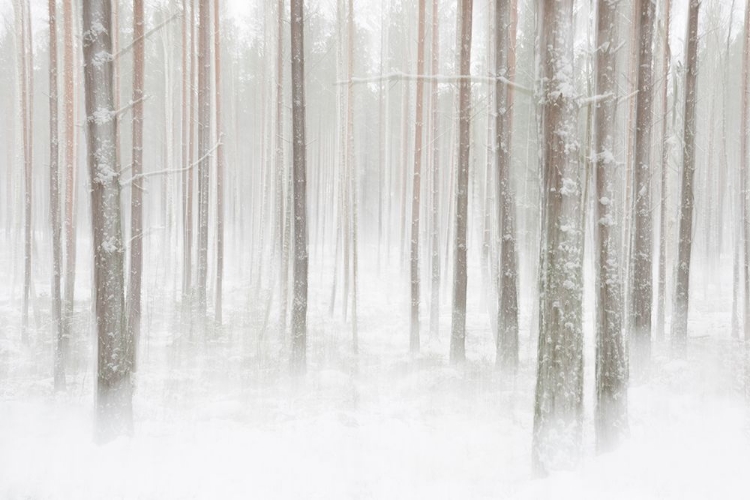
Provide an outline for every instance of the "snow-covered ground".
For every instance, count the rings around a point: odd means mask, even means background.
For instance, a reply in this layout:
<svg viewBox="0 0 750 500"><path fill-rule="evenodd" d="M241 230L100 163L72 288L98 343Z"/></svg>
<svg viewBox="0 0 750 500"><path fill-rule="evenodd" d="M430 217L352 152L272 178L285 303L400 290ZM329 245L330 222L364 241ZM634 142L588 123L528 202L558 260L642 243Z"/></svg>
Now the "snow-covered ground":
<svg viewBox="0 0 750 500"><path fill-rule="evenodd" d="M530 461L535 344L530 338L534 307L528 296L523 300L521 368L516 381L503 380L494 370L494 345L477 265L470 276L467 364L455 369L447 363L450 289L444 288L440 338L428 339L428 307L424 306L422 354L414 358L408 356L408 294L395 254L378 268L373 254L362 261L360 288L360 353L355 358L350 349L350 326L343 321L339 305L333 318L329 317L331 266L318 273L313 254L310 295L308 376L301 382L290 380L273 314L260 341L267 291L241 272L228 272L225 329L202 339L180 330L171 269L155 263L147 270L143 339L134 405L135 434L100 447L92 442L93 373L85 271L80 278L76 346L67 392L54 395L51 374L51 336L47 322L46 282L36 282L42 324L26 346L20 340L19 272L6 265L0 273L0 364L0 499L220 499L251 498L389 499L550 498L601 499L746 499L750 490L750 423L745 397L745 355L743 345L730 338L731 285L729 270L724 267L722 288L701 285L698 272L691 310L689 359L670 361L667 345L655 344L651 380L630 390L630 440L616 452L596 457L593 452L593 341L590 320L587 329L585 452L580 469L537 480L531 477ZM11 255L0 253L0 262L9 263ZM160 243L151 241L150 252Z"/></svg>

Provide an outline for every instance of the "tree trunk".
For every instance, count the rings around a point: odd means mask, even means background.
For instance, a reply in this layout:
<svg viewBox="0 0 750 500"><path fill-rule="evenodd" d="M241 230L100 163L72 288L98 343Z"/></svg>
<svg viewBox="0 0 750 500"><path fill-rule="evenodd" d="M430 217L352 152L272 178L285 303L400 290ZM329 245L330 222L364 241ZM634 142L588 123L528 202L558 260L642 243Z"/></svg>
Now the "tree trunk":
<svg viewBox="0 0 750 500"><path fill-rule="evenodd" d="M420 238L420 207L423 117L424 87L424 81L421 77L416 80L415 131L415 139L412 190L410 260L411 303L410 330L410 352L415 353L419 352L420 346L420 332L419 317L420 295L419 246ZM423 75L425 62L425 0L419 0L418 7L417 69L417 75Z"/></svg>
<svg viewBox="0 0 750 500"><path fill-rule="evenodd" d="M115 117L113 86L113 62L111 58L102 58L101 54L112 54L111 0L92 0L83 3L83 41L85 72L85 89L87 121L88 163L90 178L93 234L95 313L98 343L96 404L97 441L104 442L121 434L132 432L132 417L131 352L133 341L125 327L123 246L121 226L120 190L115 144L117 123Z"/></svg>
<svg viewBox="0 0 750 500"><path fill-rule="evenodd" d="M581 187L577 135L578 106L575 93L573 58L573 0L562 0L557 2L539 1L541 86L541 164L543 188L542 199L542 229L540 249L540 318L532 457L534 471L538 474L574 465L580 456L583 409L582 259L581 208Z"/></svg>
<svg viewBox="0 0 750 500"><path fill-rule="evenodd" d="M211 108L210 75L211 71L210 50L210 0L199 0L198 51L198 198L198 277L197 290L199 323L205 328L207 299L208 245L208 223L210 176L209 168L211 161L210 157L211 125Z"/></svg>
<svg viewBox="0 0 750 500"><path fill-rule="evenodd" d="M511 163L512 129L513 117L512 88L498 80L495 85L496 105L496 127L495 150L496 148L498 230L500 250L500 269L497 320L498 330L496 349L496 364L502 370L514 374L518 364L518 275L516 249L516 234L515 197L510 173ZM496 11L497 34L495 54L495 70L497 78L501 76L512 81L514 72L511 68L515 61L511 59L512 46L511 33L511 20L516 14L511 12L512 5L506 0L496 0Z"/></svg>
<svg viewBox="0 0 750 500"><path fill-rule="evenodd" d="M657 309L657 322L655 332L655 338L662 341L664 337L665 321L666 283L666 244L668 236L667 215L668 206L667 202L668 190L668 173L669 151L667 132L668 116L668 91L671 53L669 43L669 38L671 18L671 0L664 0L665 12L665 28L662 59L662 78L663 82L662 93L661 165L661 183L659 259Z"/></svg>
<svg viewBox="0 0 750 500"><path fill-rule="evenodd" d="M144 109L143 105L144 89L145 51L144 0L134 0L133 9L133 16L134 26L133 37L134 43L133 47L132 138L132 156L131 173L133 181L131 187L130 268L127 301L127 327L134 344L131 354L134 356L131 362L135 368L135 356L140 335L142 271L143 265L143 150L143 119Z"/></svg>
<svg viewBox="0 0 750 500"><path fill-rule="evenodd" d="M53 265L52 295L53 321L56 338L54 361L54 390L65 390L64 335L62 320L61 283L61 228L60 205L59 156L58 123L58 84L57 31L56 4L55 0L49 0L48 4L49 14L49 53L50 57L49 76L50 134L50 220L52 233Z"/></svg>
<svg viewBox="0 0 750 500"><path fill-rule="evenodd" d="M456 204L454 251L454 283L450 359L452 363L462 363L465 359L467 268L468 183L470 158L471 106L471 82L467 79L461 79L459 83L459 129L457 179L455 196ZM473 0L460 0L458 33L459 75L469 75L471 67L472 17Z"/></svg>
<svg viewBox="0 0 750 500"><path fill-rule="evenodd" d="M693 228L694 190L693 183L695 168L695 128L698 27L699 0L690 0L688 23L686 59L684 128L683 139L683 163L678 241L678 252L671 338L674 355L685 357L687 349L687 329L689 298L689 286ZM743 86L743 113L747 113L746 86ZM740 166L743 190L746 185L746 169ZM743 75L747 75L747 63L743 63ZM747 208L743 203L743 220ZM747 194L743 191L742 201ZM747 114L742 122L746 123ZM747 83L746 76L742 78ZM745 262L747 262L747 247Z"/></svg>
<svg viewBox="0 0 750 500"><path fill-rule="evenodd" d="M350 217L351 231L352 285L352 346L355 354L358 350L358 324L357 311L358 289L358 216L357 209L358 185L356 171L354 145L354 123L353 119L354 109L353 86L352 79L354 75L354 23L353 0L348 1L348 33L347 37L348 47L348 64L347 62L349 84L347 88L347 169L349 204L352 212Z"/></svg>
<svg viewBox="0 0 750 500"><path fill-rule="evenodd" d="M639 45L637 61L638 72L637 77L635 150L633 215L634 221L633 249L631 253L630 298L630 310L631 318L629 322L633 368L636 376L643 376L647 371L650 358L651 344L652 271L651 172L650 162L652 111L652 45L655 10L655 2L651 0L638 0L637 17L640 28L638 36Z"/></svg>
<svg viewBox="0 0 750 500"><path fill-rule="evenodd" d="M742 238L744 245L742 260L744 293L743 302L743 321L744 340L750 340L750 219L748 197L748 150L747 143L749 111L748 96L750 81L750 2L746 5L745 26L745 35L743 47L742 81L740 137L740 203L741 213L739 217L742 222ZM698 7L696 6L696 18Z"/></svg>
<svg viewBox="0 0 750 500"><path fill-rule="evenodd" d="M440 224L439 215L440 175L440 157L441 153L440 144L440 111L438 85L437 79L431 83L431 91L430 100L432 129L431 133L432 149L432 163L431 168L432 176L431 217L431 291L430 332L432 338L438 338L439 332L440 284L441 280L440 263ZM439 74L439 5L439 0L432 0L432 23L431 72L434 76Z"/></svg>
<svg viewBox="0 0 750 500"><path fill-rule="evenodd" d="M291 367L293 373L302 374L306 371L306 345L308 256L306 206L306 155L304 57L303 35L304 21L304 0L291 0L290 4L291 24L292 111L293 141L294 237L294 252L293 271L294 281L292 319L292 344Z"/></svg>
<svg viewBox="0 0 750 500"><path fill-rule="evenodd" d="M595 204L596 268L596 402L595 416L597 451L602 452L616 447L627 430L627 405L628 365L623 336L621 264L620 247L615 201L618 191L616 187L619 181L618 164L616 157L617 68L616 48L619 44L617 29L617 4L606 0L598 0L596 55L596 95L608 96L596 104L595 117L595 157L596 200Z"/></svg>
<svg viewBox="0 0 750 500"><path fill-rule="evenodd" d="M222 112L221 71L220 14L220 0L214 0L214 45L215 71L216 141L217 145L216 180L216 194L217 198L216 211L216 240L217 245L215 295L215 324L220 327L222 323L222 304L223 282L224 252L224 170L225 166L223 138Z"/></svg>

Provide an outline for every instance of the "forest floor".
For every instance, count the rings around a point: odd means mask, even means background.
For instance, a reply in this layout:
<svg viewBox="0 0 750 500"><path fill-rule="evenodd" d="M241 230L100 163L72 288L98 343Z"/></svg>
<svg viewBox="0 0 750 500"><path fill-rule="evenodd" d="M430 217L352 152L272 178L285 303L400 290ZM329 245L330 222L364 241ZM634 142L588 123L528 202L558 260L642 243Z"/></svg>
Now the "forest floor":
<svg viewBox="0 0 750 500"><path fill-rule="evenodd" d="M472 499L476 498L561 499L745 499L750 488L750 423L745 376L748 370L744 348L730 336L731 280L696 288L691 306L689 356L683 361L670 360L667 344L655 343L650 379L630 389L630 438L618 451L596 457L593 451L593 334L588 310L586 357L585 448L581 468L542 479L531 478L530 455L535 364L532 297L522 297L521 366L515 381L504 380L494 369L494 346L479 269L471 268L466 365L455 369L447 363L450 287L444 287L439 337L429 338L428 306L424 307L422 352L410 357L407 287L397 264L361 267L359 294L359 354L351 353L351 325L343 320L340 301L330 317L331 274L312 272L310 288L308 375L300 382L288 378L285 351L274 320L265 321L267 289L239 273L227 273L225 327L201 336L180 325L171 269L150 268L145 285L144 324L134 402L135 434L101 446L92 443L93 373L88 291L81 282L67 391L56 395L52 389L52 343L48 316L48 299L39 292L39 327L33 317L29 343L21 342L19 272L3 265L0 292L0 460L0 499L297 499ZM36 289L48 289L41 279Z"/></svg>

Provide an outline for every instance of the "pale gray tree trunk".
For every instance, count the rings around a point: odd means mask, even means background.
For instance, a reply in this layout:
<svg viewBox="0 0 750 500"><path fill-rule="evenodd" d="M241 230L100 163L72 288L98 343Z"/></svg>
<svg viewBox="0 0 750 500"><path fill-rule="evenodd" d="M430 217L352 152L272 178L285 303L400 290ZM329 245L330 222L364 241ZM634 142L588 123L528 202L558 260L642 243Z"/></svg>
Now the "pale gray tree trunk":
<svg viewBox="0 0 750 500"><path fill-rule="evenodd" d="M437 338L439 334L439 318L441 274L440 269L440 222L439 217L440 209L440 157L441 153L440 144L440 113L438 83L435 79L431 84L430 106L431 110L431 131L432 151L431 155L432 191L430 212L431 216L431 258L430 262L431 268L431 290L430 333L432 338ZM439 57L440 31L439 0L432 0L432 21L431 70L433 75L439 74Z"/></svg>
<svg viewBox="0 0 750 500"><path fill-rule="evenodd" d="M668 114L668 92L670 64L671 55L669 41L671 17L671 0L664 0L664 24L665 28L663 44L662 63L662 87L661 162L661 185L659 247L657 314L655 336L658 340L662 340L664 336L665 322L666 287L666 251L668 235L668 205L667 201L668 191L668 177L669 147L667 134Z"/></svg>
<svg viewBox="0 0 750 500"><path fill-rule="evenodd" d="M681 193L678 240L678 251L671 337L673 351L676 356L685 357L687 349L687 332L690 272L693 230L695 154L695 132L697 57L699 0L690 0L689 9L685 71L685 102L683 144L683 164L681 184ZM743 189L746 184L745 169L741 168ZM743 205L743 214L747 208ZM743 201L746 196L743 191ZM743 95L747 91L743 88Z"/></svg>
<svg viewBox="0 0 750 500"><path fill-rule="evenodd" d="M471 101L471 82L464 78L459 81L459 131L457 177L455 196L456 212L455 219L453 301L450 357L451 363L462 363L465 359L466 313L467 275L467 242L469 170L470 163ZM473 0L459 0L457 48L460 75L469 75L471 67L472 16Z"/></svg>
<svg viewBox="0 0 750 500"><path fill-rule="evenodd" d="M627 404L628 362L623 335L621 264L620 247L615 200L619 192L618 185L620 177L618 171L616 132L617 92L617 58L616 49L619 44L617 29L618 2L599 0L597 17L596 60L596 95L605 97L595 105L595 157L596 199L595 203L596 273L596 398L595 418L597 451L603 452L616 447L627 430Z"/></svg>
<svg viewBox="0 0 750 500"><path fill-rule="evenodd" d="M52 236L53 263L52 268L52 302L54 331L56 338L54 360L54 384L55 390L64 390L65 382L64 333L62 319L61 276L61 229L59 163L58 114L58 68L57 45L57 10L55 0L49 0L48 4L49 22L49 99L50 125L50 220Z"/></svg>
<svg viewBox="0 0 750 500"><path fill-rule="evenodd" d="M578 105L575 90L573 58L573 0L550 1L538 1L540 25L541 75L539 94L541 105L541 164L543 188L542 197L542 229L540 251L540 321L534 418L532 460L535 473L544 474L551 470L570 467L578 461L580 454L583 411L582 259L581 202L582 191L577 128Z"/></svg>
<svg viewBox="0 0 750 500"><path fill-rule="evenodd" d="M95 314L98 345L96 397L96 435L98 442L107 441L121 434L132 432L132 416L131 351L134 346L125 324L123 244L122 237L119 176L115 145L117 124L114 107L111 0L91 0L83 3L83 31L82 36L85 70L85 88L87 121L88 164L90 179L93 234Z"/></svg>
<svg viewBox="0 0 750 500"><path fill-rule="evenodd" d="M221 50L220 0L214 0L214 33L215 83L215 109L217 154L216 169L216 252L215 303L215 324L221 327L223 318L222 311L224 255L224 180L225 158L223 139L222 107ZM280 144L280 139L276 139Z"/></svg>
<svg viewBox="0 0 750 500"><path fill-rule="evenodd" d="M742 260L744 294L743 299L743 328L745 340L750 340L750 219L748 197L748 149L747 145L748 123L750 112L748 100L748 96L750 81L750 2L746 5L745 26L745 35L743 43L742 81L741 96L740 149L740 210L739 219L741 223L741 235L744 246Z"/></svg>
<svg viewBox="0 0 750 500"><path fill-rule="evenodd" d="M308 270L308 246L306 208L306 124L304 70L304 44L303 40L304 20L304 0L290 0L292 104L293 159L293 202L294 238L292 332L291 368L293 373L302 374L306 371L306 345Z"/></svg>
<svg viewBox="0 0 750 500"><path fill-rule="evenodd" d="M211 141L211 91L210 78L211 74L210 47L210 5L209 0L199 0L198 51L198 156L198 242L197 269L198 273L197 292L199 320L201 327L205 327L207 300L208 246L208 230L210 175L209 169L211 161L210 157Z"/></svg>

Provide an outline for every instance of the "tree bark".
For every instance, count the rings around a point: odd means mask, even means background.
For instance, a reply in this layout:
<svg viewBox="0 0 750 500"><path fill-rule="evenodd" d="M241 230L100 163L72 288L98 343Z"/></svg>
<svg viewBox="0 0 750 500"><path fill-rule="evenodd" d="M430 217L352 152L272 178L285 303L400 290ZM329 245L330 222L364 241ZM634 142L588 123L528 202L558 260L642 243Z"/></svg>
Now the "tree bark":
<svg viewBox="0 0 750 500"><path fill-rule="evenodd" d="M596 270L596 400L595 416L597 451L602 452L615 448L627 430L627 407L628 363L623 334L621 265L620 246L615 202L619 177L616 158L617 66L616 48L619 44L617 15L619 2L599 0L597 17L596 62L596 95L608 96L596 104L595 117L595 156L596 200L595 204Z"/></svg>
<svg viewBox="0 0 750 500"><path fill-rule="evenodd" d="M695 127L698 29L699 0L690 0L689 9L685 71L685 102L683 144L683 162L678 240L678 252L671 338L673 353L679 357L685 357L687 349L687 329L689 298L689 286L693 228L694 190L693 183L695 168ZM743 192L746 185L746 169L741 167ZM743 99L746 105L746 87L743 87ZM743 220L747 208L743 203ZM747 71L746 64L743 64L743 73ZM746 114L747 105L741 107ZM746 193L744 192L741 200L745 200ZM747 256L747 245L745 251Z"/></svg>
<svg viewBox="0 0 750 500"><path fill-rule="evenodd" d="M662 61L663 80L662 95L661 165L661 183L659 259L657 309L657 318L655 332L656 339L662 340L664 336L665 322L666 282L666 243L668 236L667 213L669 147L667 139L668 109L668 90L671 52L669 42L671 15L671 0L664 0L665 31L664 35Z"/></svg>
<svg viewBox="0 0 750 500"><path fill-rule="evenodd" d="M216 240L217 245L215 295L215 322L218 327L222 325L223 270L224 264L224 173L225 165L223 137L222 111L221 72L220 5L220 0L214 0L214 46L215 68L215 107L217 156L216 169L216 194L217 198L216 203ZM280 138L276 141L280 143Z"/></svg>
<svg viewBox="0 0 750 500"><path fill-rule="evenodd" d="M432 129L431 133L432 149L431 166L432 180L431 212L431 290L430 333L432 338L437 338L439 334L439 316L441 275L440 268L440 223L439 219L440 171L440 157L441 153L440 144L440 112L438 86L437 79L431 83L431 91L430 100ZM432 24L431 73L435 75L439 74L439 45L440 41L439 34L440 25L439 8L439 0L432 0Z"/></svg>
<svg viewBox="0 0 750 500"><path fill-rule="evenodd" d="M111 0L91 0L83 3L83 41L85 72L85 88L87 121L88 163L90 177L93 236L95 312L98 344L96 406L96 437L101 443L122 434L132 432L132 418L131 351L134 341L125 328L123 245L122 239L119 176L115 145L117 122L115 118L113 83L112 39Z"/></svg>
<svg viewBox="0 0 750 500"><path fill-rule="evenodd" d="M550 2L540 0L538 4L540 20L541 76L541 164L543 188L542 197L542 229L540 251L540 319L532 453L533 470L542 476L552 470L571 467L578 461L581 449L583 406L582 266L581 196L582 190L579 165L579 147L577 139L577 97L575 93L573 58L573 0Z"/></svg>
<svg viewBox="0 0 750 500"><path fill-rule="evenodd" d="M56 338L54 361L54 387L57 391L65 389L64 334L62 319L61 277L61 228L60 205L59 156L58 121L58 68L57 45L57 12L55 0L49 0L48 4L49 20L49 95L50 129L50 219L52 235L53 264L52 269L52 294L53 321Z"/></svg>
<svg viewBox="0 0 750 500"><path fill-rule="evenodd" d="M209 168L211 160L210 155L211 143L211 109L210 76L211 71L210 50L210 0L199 0L198 51L198 206L198 258L197 262L198 274L197 292L199 321L202 328L205 328L207 299L208 247L208 223L210 176Z"/></svg>
<svg viewBox="0 0 750 500"><path fill-rule="evenodd" d="M306 209L306 124L304 70L304 0L290 0L292 103L293 149L294 229L294 250L293 271L294 281L292 319L292 344L291 365L292 373L303 374L306 369L306 339L308 275L308 247Z"/></svg>
<svg viewBox="0 0 750 500"><path fill-rule="evenodd" d="M450 359L452 363L462 363L465 359L467 268L467 235L468 211L468 183L470 159L471 105L471 82L467 79L462 79L459 83L459 129L457 179L455 196L456 204L454 251L454 283ZM473 0L461 0L459 5L458 46L457 51L459 55L459 74L469 76L471 67L472 18Z"/></svg>

